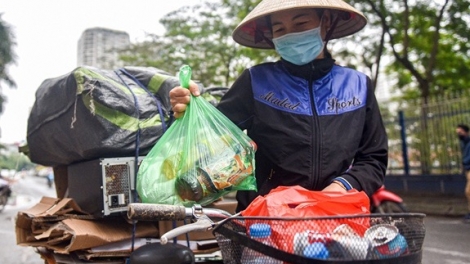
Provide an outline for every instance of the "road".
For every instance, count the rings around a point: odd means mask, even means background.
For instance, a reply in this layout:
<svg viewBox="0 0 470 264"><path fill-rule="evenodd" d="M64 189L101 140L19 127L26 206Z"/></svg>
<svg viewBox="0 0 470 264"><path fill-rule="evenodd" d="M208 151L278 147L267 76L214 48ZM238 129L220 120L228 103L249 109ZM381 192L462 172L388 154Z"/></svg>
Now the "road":
<svg viewBox="0 0 470 264"><path fill-rule="evenodd" d="M12 185L13 195L10 199L8 204L3 212L0 213L0 234L2 235L0 241L0 263L11 264L44 264L44 260L36 253L34 247L25 247L16 245L15 220L18 211L27 209L35 205L43 196L56 197L55 189L47 187L47 182L46 178L38 177L27 177L16 179L16 182Z"/></svg>
<svg viewBox="0 0 470 264"><path fill-rule="evenodd" d="M33 247L24 247L16 245L15 223L14 220L17 212L31 207L37 203L42 196L55 197L55 190L47 187L47 183L45 178L31 177L20 178L13 186L15 196L11 198L9 204L0 215L0 233L3 237L0 240L0 263L17 264L44 264L44 262L35 251ZM426 235L424 242L423 255L423 264L466 264L470 263L470 224L463 223L460 218L454 218L434 216L425 217Z"/></svg>
<svg viewBox="0 0 470 264"><path fill-rule="evenodd" d="M426 233L423 252L423 264L466 264L470 263L470 223L463 223L461 218L438 217L432 216L427 216L425 219Z"/></svg>

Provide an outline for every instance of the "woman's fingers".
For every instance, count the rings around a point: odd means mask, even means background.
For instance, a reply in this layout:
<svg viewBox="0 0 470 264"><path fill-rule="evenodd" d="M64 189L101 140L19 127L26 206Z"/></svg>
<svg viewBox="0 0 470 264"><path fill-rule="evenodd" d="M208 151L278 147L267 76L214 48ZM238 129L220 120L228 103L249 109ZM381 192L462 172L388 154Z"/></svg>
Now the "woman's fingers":
<svg viewBox="0 0 470 264"><path fill-rule="evenodd" d="M189 89L192 95L197 96L201 95L200 94L199 88L197 84L195 82L191 81L190 81L189 85Z"/></svg>
<svg viewBox="0 0 470 264"><path fill-rule="evenodd" d="M174 106L178 104L188 104L190 99L190 91L187 89L179 86L172 89L169 94L170 96L170 102L173 108Z"/></svg>
<svg viewBox="0 0 470 264"><path fill-rule="evenodd" d="M195 96L199 96L200 94L199 88L197 84L195 82L191 81L190 80L189 89L184 88L180 86L176 87L171 90L170 91L169 96L170 94L170 101L175 118L179 118L183 116L190 101L190 93L194 95Z"/></svg>

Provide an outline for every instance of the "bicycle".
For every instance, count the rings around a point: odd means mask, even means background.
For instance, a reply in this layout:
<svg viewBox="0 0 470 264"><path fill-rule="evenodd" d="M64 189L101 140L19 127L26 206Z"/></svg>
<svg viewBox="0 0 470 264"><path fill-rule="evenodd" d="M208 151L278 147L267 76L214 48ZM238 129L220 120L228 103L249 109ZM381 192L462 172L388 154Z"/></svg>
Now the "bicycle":
<svg viewBox="0 0 470 264"><path fill-rule="evenodd" d="M173 238L184 233L202 230L212 230L216 238L221 252L223 263L244 263L242 260L246 254L261 254L266 261L274 259L289 263L366 263L370 264L401 263L407 263L412 264L421 263L422 249L425 233L424 219L425 215L417 213L379 214L348 216L297 218L247 217L243 217L238 214L232 215L217 209L208 209L198 205L188 208L181 206L137 203L129 205L128 218L132 220L149 221L194 219L194 223L178 227L160 236L161 245L165 245ZM349 236L343 232L344 237L325 232L317 231L344 228L344 223L348 223L353 229L359 229L365 226L369 229L376 227L392 226L397 229L407 247L399 252L378 251L379 245L372 246L371 242L360 236ZM275 245L268 246L249 237L248 226L253 223L268 223L273 229ZM330 253L328 258L308 258L299 253L299 244L293 245L292 238L302 245L318 242L328 244ZM156 252L152 252L151 246L155 251L155 245L147 245L148 249L142 247L130 254L131 263L136 264L156 263ZM162 258L167 260L173 254L184 252L186 258L179 263L195 263L195 257L184 246L178 245L169 250L159 252L168 255Z"/></svg>

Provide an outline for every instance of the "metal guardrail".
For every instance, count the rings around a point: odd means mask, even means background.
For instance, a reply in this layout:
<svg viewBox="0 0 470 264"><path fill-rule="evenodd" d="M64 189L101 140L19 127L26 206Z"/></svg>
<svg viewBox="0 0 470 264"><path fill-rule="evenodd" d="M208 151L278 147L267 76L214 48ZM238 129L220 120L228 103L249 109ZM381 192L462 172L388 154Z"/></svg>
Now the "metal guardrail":
<svg viewBox="0 0 470 264"><path fill-rule="evenodd" d="M449 100L432 102L427 104L413 103L403 103L394 105L394 103L382 104L396 107L394 111L387 109L382 111L384 122L389 138L389 162L387 174L418 175L434 175L457 174L462 173L461 164L461 154L460 143L455 132L456 126L461 123L470 125L470 97L464 96L459 98Z"/></svg>

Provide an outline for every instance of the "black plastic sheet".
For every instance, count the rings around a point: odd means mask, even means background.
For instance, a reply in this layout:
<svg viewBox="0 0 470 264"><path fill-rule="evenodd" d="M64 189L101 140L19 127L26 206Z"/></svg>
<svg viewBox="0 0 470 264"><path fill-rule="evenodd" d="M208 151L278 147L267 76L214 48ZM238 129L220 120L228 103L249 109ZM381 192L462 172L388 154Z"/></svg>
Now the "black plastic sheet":
<svg viewBox="0 0 470 264"><path fill-rule="evenodd" d="M28 119L27 142L29 149L29 157L32 162L48 166L66 165L76 162L98 158L135 156L146 155L168 127L169 114L171 107L169 99L169 91L180 83L177 78L156 68L148 67L126 67L116 70L106 70L85 66L74 69L69 73L59 77L47 79L41 84L36 92L36 99Z"/></svg>

